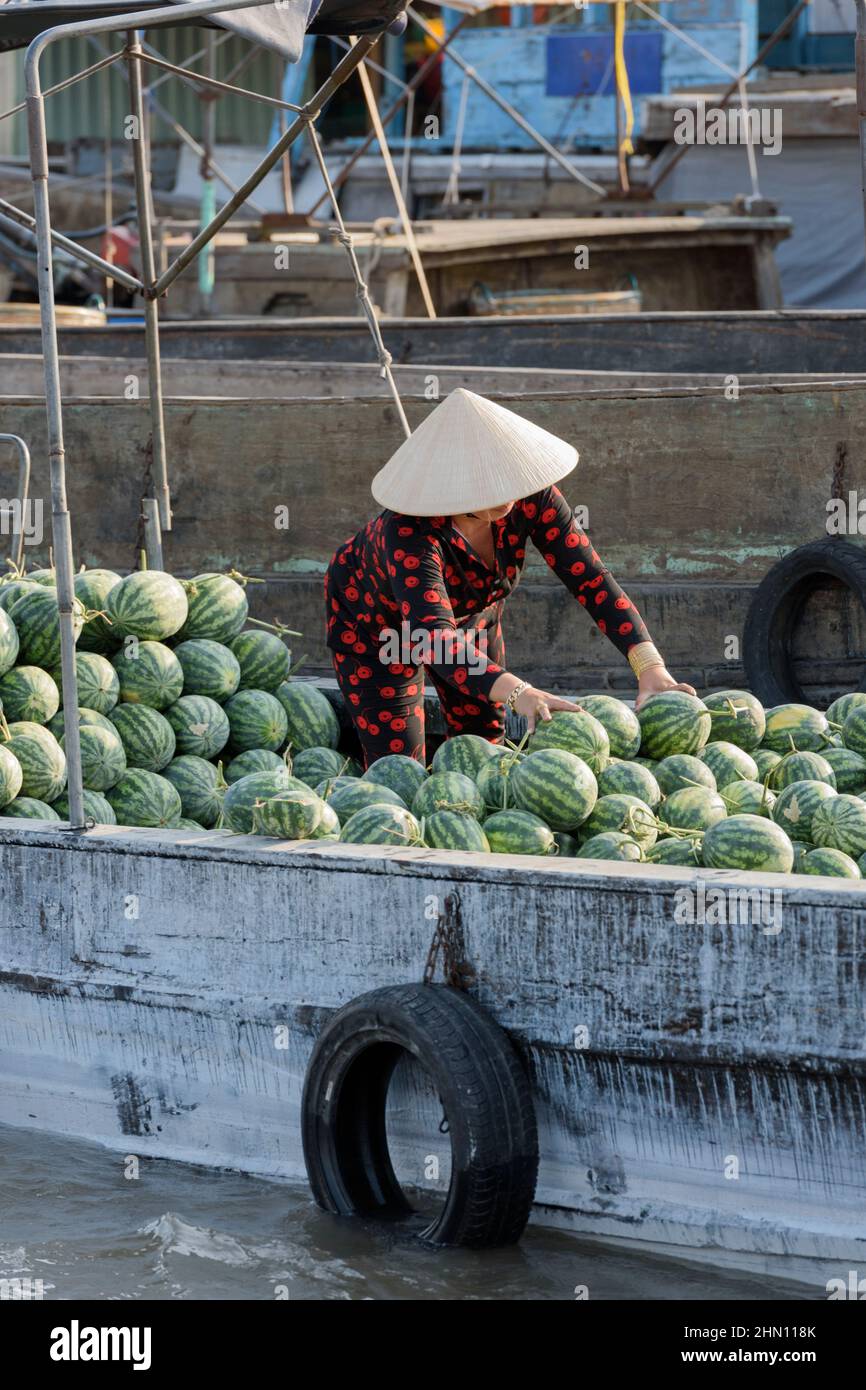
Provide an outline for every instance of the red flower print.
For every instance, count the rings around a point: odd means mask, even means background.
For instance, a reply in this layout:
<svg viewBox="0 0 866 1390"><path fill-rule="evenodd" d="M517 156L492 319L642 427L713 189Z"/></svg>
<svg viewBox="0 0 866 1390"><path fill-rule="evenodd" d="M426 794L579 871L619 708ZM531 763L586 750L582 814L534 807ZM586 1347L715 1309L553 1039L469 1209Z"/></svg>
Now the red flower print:
<svg viewBox="0 0 866 1390"><path fill-rule="evenodd" d="M392 739L389 744L390 752L397 754L403 751L404 745L404 741L401 739Z"/></svg>
<svg viewBox="0 0 866 1390"><path fill-rule="evenodd" d="M544 523L548 523L554 520L557 514L555 508L549 507L542 513L541 520Z"/></svg>
<svg viewBox="0 0 866 1390"><path fill-rule="evenodd" d="M624 610L630 608L630 600L624 595L616 599L615 603L615 607L620 610Z"/></svg>
<svg viewBox="0 0 866 1390"><path fill-rule="evenodd" d="M633 623L627 622L620 625L618 630L620 634L625 635L633 630Z"/></svg>
<svg viewBox="0 0 866 1390"><path fill-rule="evenodd" d="M604 589L595 595L595 601L596 605L601 605L608 599L609 595Z"/></svg>
<svg viewBox="0 0 866 1390"><path fill-rule="evenodd" d="M404 561L404 567L413 570L418 568L420 564L419 558L413 555L408 555Z"/></svg>

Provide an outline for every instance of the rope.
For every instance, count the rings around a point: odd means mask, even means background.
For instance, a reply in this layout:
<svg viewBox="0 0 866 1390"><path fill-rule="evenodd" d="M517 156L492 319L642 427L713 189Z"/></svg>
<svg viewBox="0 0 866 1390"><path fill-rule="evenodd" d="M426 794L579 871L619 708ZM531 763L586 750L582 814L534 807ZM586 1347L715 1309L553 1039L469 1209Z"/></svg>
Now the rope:
<svg viewBox="0 0 866 1390"><path fill-rule="evenodd" d="M443 206L455 205L459 203L459 176L461 169L461 154L468 99L468 95L471 73L467 70L462 84L455 132L453 144L451 166L443 198Z"/></svg>
<svg viewBox="0 0 866 1390"><path fill-rule="evenodd" d="M626 8L624 0L617 0L615 7L614 42L614 62L616 78L617 99L622 101L625 114L625 128L624 137L619 146L618 153L621 159L635 152L631 138L634 126L634 116L624 49Z"/></svg>

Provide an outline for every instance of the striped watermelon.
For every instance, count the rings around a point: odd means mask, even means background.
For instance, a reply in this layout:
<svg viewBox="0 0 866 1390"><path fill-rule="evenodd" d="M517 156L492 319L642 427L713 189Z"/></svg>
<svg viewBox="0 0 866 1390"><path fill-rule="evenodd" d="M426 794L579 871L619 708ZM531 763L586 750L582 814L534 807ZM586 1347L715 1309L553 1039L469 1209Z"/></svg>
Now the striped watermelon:
<svg viewBox="0 0 866 1390"><path fill-rule="evenodd" d="M441 772L433 774L422 783L415 795L411 808L414 816L419 819L428 817L438 810L449 810L473 816L479 820L484 814L484 804L481 794L472 779L460 772Z"/></svg>
<svg viewBox="0 0 866 1390"><path fill-rule="evenodd" d="M518 756L513 755L495 759L481 768L475 780L486 809L490 812L509 809L515 806L511 777L513 770L522 759Z"/></svg>
<svg viewBox="0 0 866 1390"><path fill-rule="evenodd" d="M255 772L278 770L282 768L287 770L285 759L278 754L266 749L252 749L244 752L231 759L224 771L225 780L230 785Z"/></svg>
<svg viewBox="0 0 866 1390"><path fill-rule="evenodd" d="M434 812L423 820L422 829L425 844L432 848L478 852L489 852L490 847L487 837L477 819L471 816L448 810L442 810Z"/></svg>
<svg viewBox="0 0 866 1390"><path fill-rule="evenodd" d="M140 769L154 773L161 771L174 757L176 749L176 739L173 727L164 715L146 705L121 704L114 709L109 717L122 742L129 769Z"/></svg>
<svg viewBox="0 0 866 1390"><path fill-rule="evenodd" d="M27 666L17 666L0 678L0 706L6 719L10 721L29 721L44 725L57 713L60 703L60 694L57 685L50 675L39 667Z"/></svg>
<svg viewBox="0 0 866 1390"><path fill-rule="evenodd" d="M540 721L530 738L527 747L529 753L552 748L563 749L582 760L596 776L607 766L610 758L610 745L605 726L589 712L554 711L549 721Z"/></svg>
<svg viewBox="0 0 866 1390"><path fill-rule="evenodd" d="M87 819L97 824L115 825L117 821L114 810L105 796L101 793L90 790L84 788L83 795L84 812ZM65 821L69 821L69 804L68 793L65 793L54 801L53 808L61 819Z"/></svg>
<svg viewBox="0 0 866 1390"><path fill-rule="evenodd" d="M241 669L236 657L229 647L211 639L199 638L181 642L175 649L174 654L182 669L183 683L183 694L206 696L221 704L237 691L241 678ZM178 691L174 698L182 692Z"/></svg>
<svg viewBox="0 0 866 1390"><path fill-rule="evenodd" d="M78 712L78 721L80 726L90 726L106 728L110 732L115 731L115 726L107 716L89 708L79 707ZM58 712L49 722L48 728L59 740L65 732L65 716L62 707Z"/></svg>
<svg viewBox="0 0 866 1390"><path fill-rule="evenodd" d="M77 650L75 657L76 673L79 705L106 715L115 707L120 697L120 685L117 673L110 661L103 656L94 652ZM61 683L60 674L57 673L57 684Z"/></svg>
<svg viewBox="0 0 866 1390"><path fill-rule="evenodd" d="M795 782L807 780L823 781L835 789L837 785L834 771L830 763L823 755L813 752L797 752L784 755L771 770L768 779L768 785L774 790L781 790ZM844 752L848 750L834 750Z"/></svg>
<svg viewBox="0 0 866 1390"><path fill-rule="evenodd" d="M866 789L866 759L860 754L843 747L844 748L828 748L822 755L833 771L835 778L835 786L838 791L856 794Z"/></svg>
<svg viewBox="0 0 866 1390"><path fill-rule="evenodd" d="M11 818L32 819L53 822L59 822L61 819L56 810L45 802L31 797L19 797L7 804L2 810L2 815Z"/></svg>
<svg viewBox="0 0 866 1390"><path fill-rule="evenodd" d="M249 834L252 830L252 821L254 804L282 790L291 788L309 791L307 787L289 774L284 763L279 769L251 773L230 785L225 794L223 806L223 817L227 826L235 832Z"/></svg>
<svg viewBox="0 0 866 1390"><path fill-rule="evenodd" d="M736 745L725 741L714 741L707 744L700 754L700 758L711 770L715 778L717 787L725 786L739 779L752 780L759 780L757 765L751 755Z"/></svg>
<svg viewBox="0 0 866 1390"><path fill-rule="evenodd" d="M340 840L345 843L418 846L423 845L420 823L406 808L381 804L374 804L358 811L341 827Z"/></svg>
<svg viewBox="0 0 866 1390"><path fill-rule="evenodd" d="M244 588L228 575L209 571L183 582L188 604L188 615L179 635L181 640L204 638L225 644L235 638L244 627L248 614L248 602Z"/></svg>
<svg viewBox="0 0 866 1390"><path fill-rule="evenodd" d="M87 612L95 615L85 620L78 642L78 650L103 654L114 650L120 640L105 616L108 595L115 586L121 582L121 576L112 571L103 569L84 570L74 577L75 594Z"/></svg>
<svg viewBox="0 0 866 1390"><path fill-rule="evenodd" d="M577 857L580 847L578 840L566 832L554 831L554 839L556 843L558 856L561 858L568 857Z"/></svg>
<svg viewBox="0 0 866 1390"><path fill-rule="evenodd" d="M165 710L179 698L184 688L184 672L176 653L162 642L127 639L112 661L119 687L119 698L122 702L141 704L160 711Z"/></svg>
<svg viewBox="0 0 866 1390"><path fill-rule="evenodd" d="M346 787L354 786L361 780L353 776L346 776L338 775L325 778L315 786L315 792L328 802L336 792ZM386 804L391 804L389 798L386 798ZM379 790L391 790L385 788Z"/></svg>
<svg viewBox="0 0 866 1390"><path fill-rule="evenodd" d="M300 840L311 838L320 823L326 804L309 788L303 791L289 789L278 792L262 801L254 810L253 833L285 839Z"/></svg>
<svg viewBox="0 0 866 1390"><path fill-rule="evenodd" d="M814 810L811 823L811 839L816 846L840 850L856 859L866 851L866 803L861 798L847 794L839 794L834 797L826 799Z"/></svg>
<svg viewBox="0 0 866 1390"><path fill-rule="evenodd" d="M720 793L729 815L742 813L771 816L771 811L776 799L775 794L762 783L754 780L740 780L722 788Z"/></svg>
<svg viewBox="0 0 866 1390"><path fill-rule="evenodd" d="M832 702L826 711L826 717L830 725L840 727L844 725L844 721L855 707L866 707L866 692L851 692L843 695Z"/></svg>
<svg viewBox="0 0 866 1390"><path fill-rule="evenodd" d="M25 591L12 606L9 614L18 631L19 645L18 659L22 664L41 667L49 671L60 666L61 656L60 625L56 590L39 586ZM77 599L73 616L73 627L76 637L80 634L84 619L84 608Z"/></svg>
<svg viewBox="0 0 866 1390"><path fill-rule="evenodd" d="M129 768L120 780L107 794L107 799L114 811L118 825L151 828L175 827L182 813L180 797L177 791L167 779L154 772L139 767Z"/></svg>
<svg viewBox="0 0 866 1390"><path fill-rule="evenodd" d="M20 794L51 803L62 792L66 784L66 759L62 748L52 733L42 725L29 721L17 721L9 725L9 738L4 746L18 761L23 775L20 785Z"/></svg>
<svg viewBox="0 0 866 1390"><path fill-rule="evenodd" d="M763 742L763 746L781 754L793 751L819 751L826 745L829 732L826 716L819 711L808 706L796 703L785 703L766 711L766 726Z"/></svg>
<svg viewBox="0 0 866 1390"><path fill-rule="evenodd" d="M41 587L27 579L22 578L16 579L3 576L0 580L0 609L8 614L16 601L25 593Z"/></svg>
<svg viewBox="0 0 866 1390"><path fill-rule="evenodd" d="M205 827L193 819L181 816L172 828L199 831L205 831Z"/></svg>
<svg viewBox="0 0 866 1390"><path fill-rule="evenodd" d="M643 853L639 844L631 837L621 832L611 831L595 835L584 841L576 857L587 859L638 862L642 860Z"/></svg>
<svg viewBox="0 0 866 1390"><path fill-rule="evenodd" d="M162 641L178 632L187 617L187 597L181 582L163 571L144 570L134 572L123 579L110 590L104 605L111 627L112 638L116 643L128 636L135 636L142 640Z"/></svg>
<svg viewBox="0 0 866 1390"><path fill-rule="evenodd" d="M127 763L123 745L117 733L92 726L83 726L79 730L83 787L89 790L103 792L116 785L126 771ZM65 753L65 737L61 742Z"/></svg>
<svg viewBox="0 0 866 1390"><path fill-rule="evenodd" d="M362 780L388 787L399 795L407 806L410 806L421 784L426 780L427 774L423 764L403 754L389 754L373 762L362 775Z"/></svg>
<svg viewBox="0 0 866 1390"><path fill-rule="evenodd" d="M640 724L634 710L622 701L611 696L600 694L591 694L580 698L578 702L582 709L598 720L604 727L608 736L610 756L624 760L631 761L639 751L642 738Z"/></svg>
<svg viewBox="0 0 866 1390"><path fill-rule="evenodd" d="M372 805L392 805L409 809L398 795L389 788L357 779L338 786L329 793L327 799L343 826L358 811Z"/></svg>
<svg viewBox="0 0 866 1390"><path fill-rule="evenodd" d="M584 823L596 804L598 787L595 775L582 759L562 748L544 748L529 754L511 771L510 782L517 807L540 817L553 830L572 830Z"/></svg>
<svg viewBox="0 0 866 1390"><path fill-rule="evenodd" d="M482 822L491 852L524 855L547 856L557 854L557 845L551 830L538 816L523 810L516 809L497 812Z"/></svg>
<svg viewBox="0 0 866 1390"><path fill-rule="evenodd" d="M29 572L26 577L29 582L45 587L56 588L56 570L52 568L41 568Z"/></svg>
<svg viewBox="0 0 866 1390"><path fill-rule="evenodd" d="M206 696L183 696L165 711L165 716L174 731L178 755L189 754L207 758L215 758L225 746L229 737L229 720L225 711L213 700Z"/></svg>
<svg viewBox="0 0 866 1390"><path fill-rule="evenodd" d="M653 811L647 804L634 795L618 793L600 797L582 828L582 839L585 840L593 836L611 831L621 831L629 835L646 851L655 842L658 835L658 829Z"/></svg>
<svg viewBox="0 0 866 1390"><path fill-rule="evenodd" d="M4 610L0 609L0 676L2 676L14 666L18 656L19 648L19 640L17 630L12 620Z"/></svg>
<svg viewBox="0 0 866 1390"><path fill-rule="evenodd" d="M858 704L851 708L844 720L842 727L842 737L845 748L866 757L866 705Z"/></svg>
<svg viewBox="0 0 866 1390"><path fill-rule="evenodd" d="M795 871L801 874L844 877L859 879L863 877L857 862L849 855L836 848L823 847L810 850L804 854L795 867Z"/></svg>
<svg viewBox="0 0 866 1390"><path fill-rule="evenodd" d="M704 831L727 815L726 803L720 794L703 787L687 787L672 793L665 801L661 812L661 816L665 824L675 829Z"/></svg>
<svg viewBox="0 0 866 1390"><path fill-rule="evenodd" d="M23 781L23 774L21 766L14 754L5 744L0 743L0 808L4 807L18 797Z"/></svg>
<svg viewBox="0 0 866 1390"><path fill-rule="evenodd" d="M178 790L184 817L194 820L203 827L210 828L216 823L222 811L225 789L222 784L219 771L213 764L196 755L184 754L173 759L164 769L163 776Z"/></svg>
<svg viewBox="0 0 866 1390"><path fill-rule="evenodd" d="M285 744L288 732L288 721L284 708L276 696L260 690L240 690L226 702L224 709L229 722L231 748L233 752L241 752L252 749L263 748L277 751Z"/></svg>
<svg viewBox="0 0 866 1390"><path fill-rule="evenodd" d="M697 867L702 866L701 839L685 836L681 837L667 837L660 839L645 851L645 860L650 863Z"/></svg>
<svg viewBox="0 0 866 1390"><path fill-rule="evenodd" d="M647 768L640 764L630 761L615 760L610 762L598 777L598 791L600 796L622 792L637 796L652 808L657 807L662 797L661 788L654 774Z"/></svg>
<svg viewBox="0 0 866 1390"><path fill-rule="evenodd" d="M712 715L712 731L711 738L715 741L726 742L739 747L748 753L754 753L764 736L766 725L766 719L763 707L756 697L746 690L724 690L704 697L704 703Z"/></svg>
<svg viewBox="0 0 866 1390"><path fill-rule="evenodd" d="M655 768L655 776L663 794L667 796L684 787L700 785L714 792L717 788L717 781L710 767L698 757L693 755L680 754L670 756L661 760Z"/></svg>
<svg viewBox="0 0 866 1390"><path fill-rule="evenodd" d="M836 797L837 793L825 782L805 781L791 784L778 794L771 811L772 819L779 825L793 838L811 842L812 838L812 821L815 811L822 802Z"/></svg>
<svg viewBox="0 0 866 1390"><path fill-rule="evenodd" d="M712 734L713 720L703 701L682 691L669 690L648 697L637 714L642 733L641 752L652 758L662 759L675 754L697 754L706 745Z"/></svg>
<svg viewBox="0 0 866 1390"><path fill-rule="evenodd" d="M284 681L278 688L276 694L286 714L288 725L288 740L293 754L306 748L326 746L337 748L340 738L340 727L334 708L321 690L309 683L297 681Z"/></svg>
<svg viewBox="0 0 866 1390"><path fill-rule="evenodd" d="M291 652L279 636L260 629L251 629L240 633L231 640L228 645L239 664L240 677L238 689L259 689L275 694L282 683L288 680L291 663Z"/></svg>
<svg viewBox="0 0 866 1390"><path fill-rule="evenodd" d="M794 851L790 840L780 826L763 817L744 814L728 817L711 827L704 836L702 855L705 867L788 873L792 871L794 860Z"/></svg>
<svg viewBox="0 0 866 1390"><path fill-rule="evenodd" d="M768 779L768 776L781 760L781 754L766 748L758 748L753 755L758 771L758 780L764 781Z"/></svg>
<svg viewBox="0 0 866 1390"><path fill-rule="evenodd" d="M477 735L471 734L459 734L447 738L439 747L433 757L431 767L434 774L449 772L457 772L474 780L482 767L497 755L497 745Z"/></svg>
<svg viewBox="0 0 866 1390"><path fill-rule="evenodd" d="M301 751L291 759L291 770L293 775L311 787L316 787L322 780L339 776L354 778L360 778L360 769L353 760L330 748L313 748Z"/></svg>
<svg viewBox="0 0 866 1390"><path fill-rule="evenodd" d="M311 838L315 840L339 840L340 830L340 824L339 819L331 806L325 801L322 808L321 819Z"/></svg>

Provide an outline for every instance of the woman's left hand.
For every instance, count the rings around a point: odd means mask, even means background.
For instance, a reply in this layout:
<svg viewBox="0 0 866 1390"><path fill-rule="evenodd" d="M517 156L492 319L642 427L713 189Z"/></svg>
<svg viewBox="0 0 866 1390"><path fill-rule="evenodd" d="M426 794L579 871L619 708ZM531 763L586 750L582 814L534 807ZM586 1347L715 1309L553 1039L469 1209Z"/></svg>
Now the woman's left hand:
<svg viewBox="0 0 866 1390"><path fill-rule="evenodd" d="M695 695L696 691L689 683L677 682L664 666L658 665L647 669L640 678L638 686L638 693L635 703L635 709L638 710L649 696L669 690L676 690Z"/></svg>

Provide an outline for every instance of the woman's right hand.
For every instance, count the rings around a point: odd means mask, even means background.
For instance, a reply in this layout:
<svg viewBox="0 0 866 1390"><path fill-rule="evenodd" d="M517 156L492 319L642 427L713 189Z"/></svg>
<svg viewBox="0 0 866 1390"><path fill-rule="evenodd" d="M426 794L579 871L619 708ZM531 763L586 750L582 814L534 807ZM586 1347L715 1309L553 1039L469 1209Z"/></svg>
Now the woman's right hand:
<svg viewBox="0 0 866 1390"><path fill-rule="evenodd" d="M581 706L562 697L547 693L529 685L518 697L514 704L515 712L527 718L528 730L530 734L534 732L538 722L549 722L552 712L560 710L579 712L583 710Z"/></svg>

